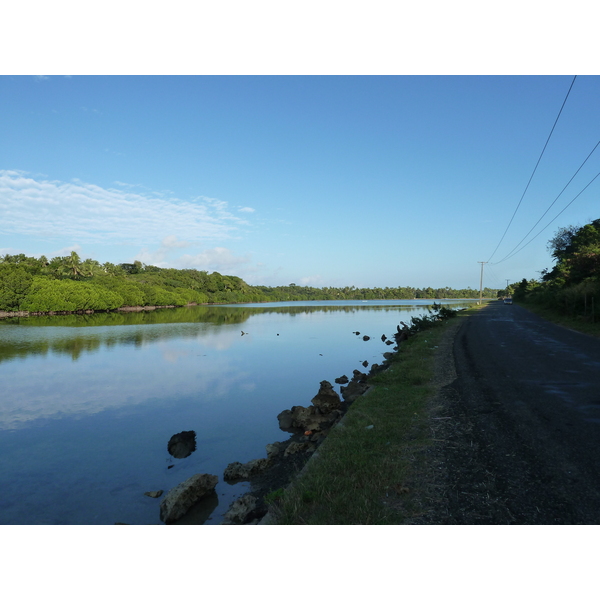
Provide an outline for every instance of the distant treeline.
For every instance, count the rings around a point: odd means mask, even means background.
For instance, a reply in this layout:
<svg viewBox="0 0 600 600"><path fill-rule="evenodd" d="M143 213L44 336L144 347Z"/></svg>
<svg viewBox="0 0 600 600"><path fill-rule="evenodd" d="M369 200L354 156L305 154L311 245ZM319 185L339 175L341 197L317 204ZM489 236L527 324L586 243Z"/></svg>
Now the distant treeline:
<svg viewBox="0 0 600 600"><path fill-rule="evenodd" d="M327 287L319 288L291 284L277 287L251 286L239 277L189 269L161 268L136 262L116 265L108 262L102 264L92 259L81 260L75 251L68 256L48 259L44 256L36 258L21 254L0 256L0 311L60 312L112 310L129 306L184 306L190 304L272 302L283 301L358 299L407 299L478 298L479 292L470 288L459 290L448 288L414 288L410 287L384 288ZM496 297L498 291L485 288L484 297Z"/></svg>

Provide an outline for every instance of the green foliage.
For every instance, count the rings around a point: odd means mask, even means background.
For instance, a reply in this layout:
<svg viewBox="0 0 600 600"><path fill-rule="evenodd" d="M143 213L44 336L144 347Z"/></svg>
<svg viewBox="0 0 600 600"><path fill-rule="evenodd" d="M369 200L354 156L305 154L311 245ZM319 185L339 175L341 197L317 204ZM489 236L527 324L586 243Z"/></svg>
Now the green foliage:
<svg viewBox="0 0 600 600"><path fill-rule="evenodd" d="M431 309L427 310L429 314L422 317L411 317L411 323L409 330L411 334L417 333L436 326L449 319L455 317L458 313L458 311L446 306L434 303Z"/></svg>
<svg viewBox="0 0 600 600"><path fill-rule="evenodd" d="M0 310L14 311L18 311L22 309L22 304L30 288L34 278L21 266L17 263L12 263L8 262L0 264Z"/></svg>
<svg viewBox="0 0 600 600"><path fill-rule="evenodd" d="M41 277L35 277L27 295L22 304L22 309L32 312L37 312L91 310L109 310L117 308L123 304L122 297L111 291L92 284L75 282L68 280L54 280Z"/></svg>
<svg viewBox="0 0 600 600"><path fill-rule="evenodd" d="M76 251L67 256L49 259L43 256L38 259L22 255L6 255L0 258L0 310L29 310L35 312L91 310L109 310L123 306L184 306L190 304L224 303L228 304L315 300L346 300L465 298L478 298L478 291L472 289L430 288L419 289L410 287L358 288L353 286L317 288L292 284L278 287L251 286L237 276L225 275L192 269L167 269L143 264L139 261L117 265L107 262L103 264L89 258L82 261ZM483 293L487 297L494 297L497 291L486 288Z"/></svg>
<svg viewBox="0 0 600 600"><path fill-rule="evenodd" d="M573 226L561 228L549 242L548 247L556 263L552 270L542 271L542 282L522 280L515 288L513 296L515 300L534 304L544 309L552 311L558 314L594 322L600 319L600 218L580 227Z"/></svg>

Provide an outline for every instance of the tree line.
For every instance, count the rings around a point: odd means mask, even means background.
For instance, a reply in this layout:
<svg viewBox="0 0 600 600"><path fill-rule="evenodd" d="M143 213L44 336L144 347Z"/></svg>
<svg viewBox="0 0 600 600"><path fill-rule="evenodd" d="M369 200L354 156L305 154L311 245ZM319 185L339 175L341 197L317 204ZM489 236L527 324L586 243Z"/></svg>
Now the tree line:
<svg viewBox="0 0 600 600"><path fill-rule="evenodd" d="M543 269L541 280L531 279L524 279L506 292L512 292L515 300L534 303L567 316L598 322L600 318L600 218L582 226L571 226L560 228L553 238L548 242L548 248L555 262L553 269Z"/></svg>
<svg viewBox="0 0 600 600"><path fill-rule="evenodd" d="M48 259L44 256L37 258L21 254L0 256L0 311L53 312L108 311L127 306L184 306L189 304L274 302L281 301L359 299L406 299L477 298L479 292L470 288L459 290L440 288L387 287L383 288L329 287L318 288L292 284L276 287L252 286L236 276L191 269L161 268L139 262L115 264L109 262L101 263L92 259L82 260L74 250L67 256ZM487 288L483 291L486 297L495 297L498 291Z"/></svg>

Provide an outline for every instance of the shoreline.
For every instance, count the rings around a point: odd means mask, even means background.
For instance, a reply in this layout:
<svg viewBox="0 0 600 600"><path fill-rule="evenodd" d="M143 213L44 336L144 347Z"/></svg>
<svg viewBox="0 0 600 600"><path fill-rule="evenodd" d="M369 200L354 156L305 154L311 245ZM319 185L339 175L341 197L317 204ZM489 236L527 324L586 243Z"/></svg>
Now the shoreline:
<svg viewBox="0 0 600 600"><path fill-rule="evenodd" d="M84 309L72 311L42 311L38 312L22 311L0 311L0 319L7 318L39 316L47 316L82 315L86 315L98 313L131 312L140 312L166 308L182 308L188 306L197 306L197 303L191 303L187 305L167 305L145 306L123 306L115 309L105 310ZM211 303L206 303L205 306Z"/></svg>
<svg viewBox="0 0 600 600"><path fill-rule="evenodd" d="M151 311L159 309L184 308L194 306L216 306L233 304L242 306L248 304L267 304L281 301L273 301L267 300L256 302L241 302L235 303L221 302L191 303L184 305L163 305L141 306L124 306L113 309L103 310L85 309L81 309L73 311L41 311L37 312L29 311L6 311L0 310L0 319L13 318L22 318L40 316L90 315L98 313L137 312ZM395 301L410 300L425 300L434 303L445 300L462 301L476 301L479 299L467 298L415 298L413 299L390 299ZM308 302L305 300L288 300L283 302ZM364 302L379 301L383 299L371 299ZM346 299L352 301L357 301L360 299ZM315 300L316 303L322 300ZM494 299L485 299L486 301ZM330 300L332 303L336 300Z"/></svg>

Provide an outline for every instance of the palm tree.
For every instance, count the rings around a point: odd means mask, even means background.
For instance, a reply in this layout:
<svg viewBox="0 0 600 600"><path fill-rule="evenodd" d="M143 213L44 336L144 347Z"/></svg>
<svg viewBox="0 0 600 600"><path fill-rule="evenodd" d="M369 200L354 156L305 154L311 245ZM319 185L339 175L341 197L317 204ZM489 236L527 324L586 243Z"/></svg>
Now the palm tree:
<svg viewBox="0 0 600 600"><path fill-rule="evenodd" d="M68 270L70 277L77 279L84 274L83 273L81 267L81 259L75 251L71 251L70 257L64 257L64 262Z"/></svg>
<svg viewBox="0 0 600 600"><path fill-rule="evenodd" d="M95 260L88 258L83 261L80 266L82 274L86 277L92 277L102 272L102 268L100 264Z"/></svg>

